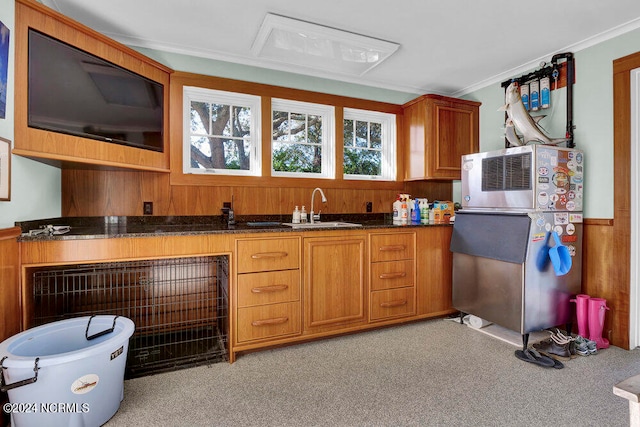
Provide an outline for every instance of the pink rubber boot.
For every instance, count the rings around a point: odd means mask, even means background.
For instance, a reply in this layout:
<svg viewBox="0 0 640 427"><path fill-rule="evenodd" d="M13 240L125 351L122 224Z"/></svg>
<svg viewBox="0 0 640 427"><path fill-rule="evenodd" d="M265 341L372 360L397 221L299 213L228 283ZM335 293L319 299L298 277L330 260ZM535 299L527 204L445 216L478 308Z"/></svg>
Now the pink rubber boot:
<svg viewBox="0 0 640 427"><path fill-rule="evenodd" d="M588 327L589 319L588 312L589 314L589 302L590 298L589 295L582 294L578 294L575 299L569 300L576 303L576 313L578 328L578 335L584 338L589 338L589 331Z"/></svg>
<svg viewBox="0 0 640 427"><path fill-rule="evenodd" d="M589 339L596 342L597 349L609 348L609 341L602 337L602 333L604 325L605 311L610 309L606 305L606 300L601 298L590 298L589 303L589 328L590 334Z"/></svg>

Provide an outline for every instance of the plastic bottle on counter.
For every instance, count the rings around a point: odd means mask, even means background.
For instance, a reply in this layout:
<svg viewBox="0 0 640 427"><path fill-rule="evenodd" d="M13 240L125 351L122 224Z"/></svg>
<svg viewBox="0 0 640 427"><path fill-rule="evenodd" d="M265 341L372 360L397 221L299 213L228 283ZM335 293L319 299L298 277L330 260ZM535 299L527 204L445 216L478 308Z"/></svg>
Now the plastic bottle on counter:
<svg viewBox="0 0 640 427"><path fill-rule="evenodd" d="M400 225L404 225L408 224L409 220L409 216L408 209L406 201L403 201L401 206L400 215Z"/></svg>
<svg viewBox="0 0 640 427"><path fill-rule="evenodd" d="M423 224L428 224L429 222L429 207L428 200L423 198L420 202L420 222Z"/></svg>
<svg viewBox="0 0 640 427"><path fill-rule="evenodd" d="M395 224L399 224L401 223L400 212L402 205L401 199L399 194L393 204L393 223Z"/></svg>
<svg viewBox="0 0 640 427"><path fill-rule="evenodd" d="M297 205L296 205L292 215L292 223L296 224L300 223L301 219L301 217L299 209Z"/></svg>
<svg viewBox="0 0 640 427"><path fill-rule="evenodd" d="M434 224L435 222L435 213L433 208L433 204L429 205L428 219L428 223L430 224Z"/></svg>
<svg viewBox="0 0 640 427"><path fill-rule="evenodd" d="M415 224L416 224L420 223L420 211L421 213L420 206L420 199L416 198L413 202L412 206L411 215L411 222Z"/></svg>
<svg viewBox="0 0 640 427"><path fill-rule="evenodd" d="M308 219L305 205L303 205L300 214L300 223L307 223Z"/></svg>

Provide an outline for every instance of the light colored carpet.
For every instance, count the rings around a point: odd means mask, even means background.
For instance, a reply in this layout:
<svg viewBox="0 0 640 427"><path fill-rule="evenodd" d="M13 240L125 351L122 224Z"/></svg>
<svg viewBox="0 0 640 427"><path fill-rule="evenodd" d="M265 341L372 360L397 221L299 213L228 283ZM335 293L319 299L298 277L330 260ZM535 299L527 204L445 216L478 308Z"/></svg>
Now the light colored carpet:
<svg viewBox="0 0 640 427"><path fill-rule="evenodd" d="M513 345L449 320L433 320L265 351L240 356L234 364L220 363L125 381L125 397L117 414L107 423L108 427L141 425L150 426L551 426L628 426L628 401L611 393L615 384L640 372L640 350L627 351L614 347L566 362L564 369L544 368L518 360L514 355Z"/></svg>

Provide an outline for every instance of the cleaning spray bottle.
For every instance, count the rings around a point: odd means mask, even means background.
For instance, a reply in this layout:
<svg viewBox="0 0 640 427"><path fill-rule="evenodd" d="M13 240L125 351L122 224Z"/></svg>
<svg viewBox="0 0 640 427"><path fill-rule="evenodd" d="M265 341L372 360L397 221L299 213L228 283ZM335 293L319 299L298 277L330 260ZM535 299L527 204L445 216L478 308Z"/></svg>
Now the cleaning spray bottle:
<svg viewBox="0 0 640 427"><path fill-rule="evenodd" d="M408 224L409 220L409 216L407 200L408 197L404 196L406 197L402 199L402 201L400 213L400 225L404 225Z"/></svg>
<svg viewBox="0 0 640 427"><path fill-rule="evenodd" d="M420 211L421 213L420 204L420 199L416 198L415 198L413 202L413 207L411 213L411 223L416 224L420 223Z"/></svg>

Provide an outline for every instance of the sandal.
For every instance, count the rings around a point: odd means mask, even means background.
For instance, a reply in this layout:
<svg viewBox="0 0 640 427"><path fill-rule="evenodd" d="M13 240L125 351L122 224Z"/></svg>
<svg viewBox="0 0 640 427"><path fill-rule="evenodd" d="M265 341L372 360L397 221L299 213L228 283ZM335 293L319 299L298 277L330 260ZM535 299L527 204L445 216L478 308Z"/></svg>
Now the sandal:
<svg viewBox="0 0 640 427"><path fill-rule="evenodd" d="M564 368L564 365L561 361L554 358L543 355L537 352L534 348L527 349L536 359L543 358L551 359L554 363L552 367L556 369L560 369Z"/></svg>
<svg viewBox="0 0 640 427"><path fill-rule="evenodd" d="M525 350L516 350L515 355L518 359L541 366L546 367L554 367L555 362L552 358L542 355L536 351L532 352L529 348Z"/></svg>

